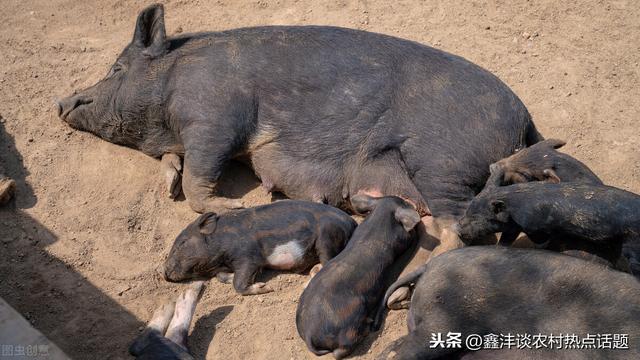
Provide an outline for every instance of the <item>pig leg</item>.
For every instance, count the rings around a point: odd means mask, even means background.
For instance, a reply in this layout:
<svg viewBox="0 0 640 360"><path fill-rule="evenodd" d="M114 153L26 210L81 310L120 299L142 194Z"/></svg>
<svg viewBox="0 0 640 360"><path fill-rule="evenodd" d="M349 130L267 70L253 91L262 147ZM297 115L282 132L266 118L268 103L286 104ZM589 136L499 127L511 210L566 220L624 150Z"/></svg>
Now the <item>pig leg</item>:
<svg viewBox="0 0 640 360"><path fill-rule="evenodd" d="M459 237L455 229L457 222L454 218L435 218L428 216L422 218L422 225L419 229L420 237L420 246L416 254L409 264L402 273L401 277L408 275L412 270L423 264L427 263L438 255L448 251L464 247L465 245ZM411 289L407 286L400 286L389 297L387 301L387 306L391 309L398 310L396 309L408 308L411 294Z"/></svg>
<svg viewBox="0 0 640 360"><path fill-rule="evenodd" d="M214 152L210 154L204 151L198 151L187 149L185 158L182 188L185 196L193 210L200 213L209 211L218 212L223 212L229 209L243 208L241 200L218 197L214 195L217 183L222 171L226 158Z"/></svg>
<svg viewBox="0 0 640 360"><path fill-rule="evenodd" d="M268 293L274 290L263 282L254 283L255 278L260 269L260 267L248 262L237 267L233 278L233 284L236 291L242 295L254 295Z"/></svg>
<svg viewBox="0 0 640 360"><path fill-rule="evenodd" d="M162 156L161 161L161 169L162 175L166 184L166 190L170 198L176 198L180 194L181 188L181 176L180 171L182 170L182 166L180 157L176 154L171 153L167 153Z"/></svg>
<svg viewBox="0 0 640 360"><path fill-rule="evenodd" d="M159 336L163 336L168 327L174 313L175 302L171 301L165 303L157 309L155 311L151 319L144 330L129 347L129 352L134 356L139 356L149 344L152 339L154 333Z"/></svg>
<svg viewBox="0 0 640 360"><path fill-rule="evenodd" d="M166 332L165 337L186 350L187 350L187 337L190 325L198 300L198 298L202 290L204 282L202 281L196 281L189 285L189 287L178 298L176 302L172 318Z"/></svg>

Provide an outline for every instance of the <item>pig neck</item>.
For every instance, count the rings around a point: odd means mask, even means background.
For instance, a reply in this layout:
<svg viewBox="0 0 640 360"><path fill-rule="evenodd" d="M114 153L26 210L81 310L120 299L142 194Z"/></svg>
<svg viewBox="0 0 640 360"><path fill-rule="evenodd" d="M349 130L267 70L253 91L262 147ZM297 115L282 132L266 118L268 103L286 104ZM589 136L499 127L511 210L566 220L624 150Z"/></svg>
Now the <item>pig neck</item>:
<svg viewBox="0 0 640 360"><path fill-rule="evenodd" d="M170 95L174 89L170 85L170 73L163 73L156 72L157 76L153 82L140 85L145 89L138 89L150 95L149 101L141 109L137 117L145 120L127 122L127 134L137 134L128 146L135 148L150 156L158 158L167 153L172 153L184 156L184 147L179 136L179 118L173 114L168 107ZM152 62L151 68L170 68L179 58L179 53L171 53Z"/></svg>
<svg viewBox="0 0 640 360"><path fill-rule="evenodd" d="M367 217L364 222L357 227L353 235L352 239L348 242L347 247L352 246L365 246L370 249L381 249L383 253L392 254L393 258L397 257L407 248L411 245L410 239L412 234L407 233L395 219L394 215L394 211L378 211L383 209L375 209L372 214Z"/></svg>

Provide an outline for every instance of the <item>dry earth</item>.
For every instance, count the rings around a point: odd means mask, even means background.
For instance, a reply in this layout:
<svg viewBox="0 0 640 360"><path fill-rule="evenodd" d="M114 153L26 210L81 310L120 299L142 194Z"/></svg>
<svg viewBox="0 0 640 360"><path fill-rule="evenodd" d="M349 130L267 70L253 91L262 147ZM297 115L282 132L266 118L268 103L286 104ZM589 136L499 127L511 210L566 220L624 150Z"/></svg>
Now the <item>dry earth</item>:
<svg viewBox="0 0 640 360"><path fill-rule="evenodd" d="M178 231L196 216L183 201L171 201L163 191L157 161L138 152L107 143L85 133L73 131L55 117L51 100L92 84L105 74L115 57L131 38L137 12L148 4L144 1L3 0L0 9L0 96L1 164L18 183L16 202L0 211L0 295L70 355L78 359L127 359L127 345L160 302L180 289L155 279L154 272ZM566 151L584 161L609 184L640 193L640 1L552 0L528 1L381 1L220 1L165 0L168 34L259 25L292 24L326 24L363 29L415 40L458 54L494 72L522 98L544 136L568 140ZM304 275L266 273L266 277L277 292L253 297L240 297L228 285L210 282L198 307L192 331L193 352L199 359L312 359L296 332L294 321L296 302L306 279ZM253 205L271 200L248 169L235 164L227 173L222 192ZM406 331L404 311L391 314L383 330L358 350L357 357L369 358Z"/></svg>

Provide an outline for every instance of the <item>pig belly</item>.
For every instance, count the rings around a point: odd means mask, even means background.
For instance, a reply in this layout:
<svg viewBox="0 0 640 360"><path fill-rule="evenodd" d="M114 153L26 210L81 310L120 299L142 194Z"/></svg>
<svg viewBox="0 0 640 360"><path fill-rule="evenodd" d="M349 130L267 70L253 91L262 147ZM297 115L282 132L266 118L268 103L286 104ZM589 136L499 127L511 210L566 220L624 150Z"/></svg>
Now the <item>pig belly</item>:
<svg viewBox="0 0 640 360"><path fill-rule="evenodd" d="M268 267L280 270L290 270L296 268L303 262L305 254L304 249L297 241L293 240L284 244L276 246L271 254L267 258Z"/></svg>

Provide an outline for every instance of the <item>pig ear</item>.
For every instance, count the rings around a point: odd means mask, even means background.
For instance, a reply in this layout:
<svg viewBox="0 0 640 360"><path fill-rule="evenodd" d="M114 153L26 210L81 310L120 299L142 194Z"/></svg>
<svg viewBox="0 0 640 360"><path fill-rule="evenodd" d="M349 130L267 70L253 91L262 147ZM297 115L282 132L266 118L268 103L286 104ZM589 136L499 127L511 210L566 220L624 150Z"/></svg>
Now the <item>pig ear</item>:
<svg viewBox="0 0 640 360"><path fill-rule="evenodd" d="M168 43L166 40L166 33L164 21L164 10L162 4L154 4L142 10L138 16L133 41L135 45L143 50L143 54L153 57L161 55L166 52Z"/></svg>
<svg viewBox="0 0 640 360"><path fill-rule="evenodd" d="M373 210L378 202L378 198L371 197L367 195L362 194L358 194L351 197L350 201L353 208L358 214L365 214Z"/></svg>
<svg viewBox="0 0 640 360"><path fill-rule="evenodd" d="M566 143L565 141L557 139L550 139L542 141L546 144L554 149L557 149L562 147L567 144Z"/></svg>
<svg viewBox="0 0 640 360"><path fill-rule="evenodd" d="M206 235L211 234L215 231L217 225L218 215L212 212L201 215L196 221L198 226L201 233Z"/></svg>
<svg viewBox="0 0 640 360"><path fill-rule="evenodd" d="M546 178L547 181L551 183L559 183L562 181L553 169L546 169L542 171L544 172L543 173Z"/></svg>
<svg viewBox="0 0 640 360"><path fill-rule="evenodd" d="M492 212L495 214L498 214L504 211L505 211L506 207L505 203L503 201L499 200L492 200L490 204Z"/></svg>
<svg viewBox="0 0 640 360"><path fill-rule="evenodd" d="M420 215L415 210L407 208L400 207L394 212L395 219L401 223L406 231L408 232L412 230L420 220Z"/></svg>

